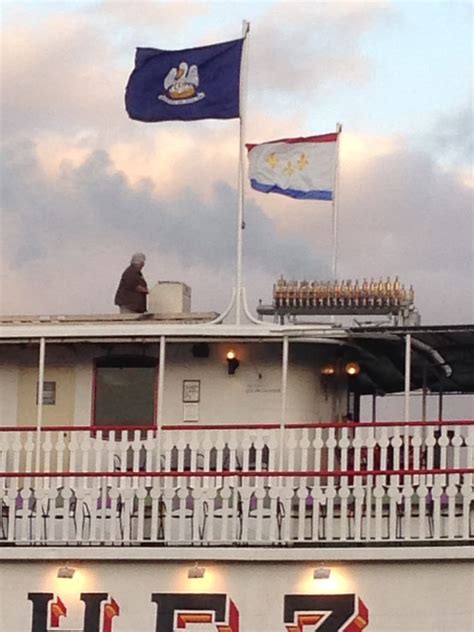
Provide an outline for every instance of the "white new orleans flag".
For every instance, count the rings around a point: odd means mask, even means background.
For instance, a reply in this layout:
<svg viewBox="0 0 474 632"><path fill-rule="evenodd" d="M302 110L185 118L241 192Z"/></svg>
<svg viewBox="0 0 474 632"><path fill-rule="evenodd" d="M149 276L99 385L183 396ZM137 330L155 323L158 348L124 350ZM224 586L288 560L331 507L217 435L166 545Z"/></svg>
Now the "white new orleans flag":
<svg viewBox="0 0 474 632"><path fill-rule="evenodd" d="M337 132L323 135L303 138L283 139L255 145L247 144L249 163L249 174L252 188L265 193L273 192L300 199L333 200L337 150Z"/></svg>

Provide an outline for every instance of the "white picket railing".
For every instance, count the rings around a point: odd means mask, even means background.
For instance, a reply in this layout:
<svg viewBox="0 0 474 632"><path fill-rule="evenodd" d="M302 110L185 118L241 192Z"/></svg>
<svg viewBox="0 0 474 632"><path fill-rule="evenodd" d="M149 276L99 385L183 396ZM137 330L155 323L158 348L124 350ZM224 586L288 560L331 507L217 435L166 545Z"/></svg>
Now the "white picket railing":
<svg viewBox="0 0 474 632"><path fill-rule="evenodd" d="M474 495L472 485L474 470L404 473L401 484L399 472L329 473L288 472L280 473L204 472L154 473L91 473L87 475L8 475L0 489L1 521L0 538L5 544L91 545L106 544L117 545L130 544L207 545L252 544L256 545L370 543L374 545L407 542L470 542L474 537Z"/></svg>
<svg viewBox="0 0 474 632"><path fill-rule="evenodd" d="M375 469L466 468L474 464L474 421L441 422L314 424L289 425L282 429L278 425L198 426L164 426L161 430L136 427L128 431L115 426L107 428L66 426L45 428L39 433L33 428L0 428L0 472L39 472L146 471L153 472L183 470L298 470ZM280 464L280 453L284 458Z"/></svg>
<svg viewBox="0 0 474 632"><path fill-rule="evenodd" d="M290 426L209 426L130 430L64 427L41 429L0 428L0 543L15 544L228 544L349 543L430 542L467 542L473 540L474 421L454 422L296 425Z"/></svg>

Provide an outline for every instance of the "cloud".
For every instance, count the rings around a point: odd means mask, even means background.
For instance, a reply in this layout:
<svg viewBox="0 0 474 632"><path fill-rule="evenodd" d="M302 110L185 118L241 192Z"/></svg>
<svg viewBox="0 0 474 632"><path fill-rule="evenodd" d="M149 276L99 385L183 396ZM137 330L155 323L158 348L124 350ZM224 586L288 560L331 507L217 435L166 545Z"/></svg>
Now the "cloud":
<svg viewBox="0 0 474 632"><path fill-rule="evenodd" d="M442 160L449 160L457 164L463 164L471 166L474 149L474 129L472 104L456 112L441 116L435 124L432 131L432 143L435 151L439 152Z"/></svg>
<svg viewBox="0 0 474 632"><path fill-rule="evenodd" d="M2 127L4 136L29 132L36 135L47 132L78 134L93 129L107 145L120 135L140 136L140 129L131 125L124 111L122 95L133 63L133 49L135 45L151 45L140 38L140 25L157 23L163 41L163 33L172 34L174 41L193 25L204 39L211 36L202 29L202 16L212 16L213 3L159 3L141 1L139 11L134 3L105 2L75 11L49 13L34 20L28 16L9 22L4 28L2 42ZM268 103L287 102L290 89L292 101L295 97L306 99L323 85L333 87L366 81L370 74L370 62L361 52L361 36L391 14L390 5L384 2L366 3L303 3L292 3L291 8L285 3L270 4L256 18L250 41L249 86L255 118L267 114ZM324 25L317 35L307 24ZM334 50L334 36L340 44ZM191 45L203 43L195 40Z"/></svg>
<svg viewBox="0 0 474 632"><path fill-rule="evenodd" d="M362 2L322 3L296 2L291 4L291 11L286 3L272 3L258 19L250 40L249 83L250 91L267 99L275 99L275 93L280 93L281 99L310 98L317 91L319 100L323 96L322 87L352 84L365 84L368 80L372 69L370 60L361 52L361 37L383 21L392 17L392 8L388 2ZM333 46L336 39L338 47Z"/></svg>
<svg viewBox="0 0 474 632"><path fill-rule="evenodd" d="M471 226L470 203L470 191L461 185L455 174L442 171L431 157L423 152L415 151L405 147L385 156L376 158L364 172L364 178L359 180L359 172L351 173L349 164L343 167L341 193L341 208L346 208L345 219L350 221L352 236L358 239L351 239L347 246L354 250L362 243L373 240L373 246L366 254L366 258L376 258L382 261L393 257L394 253L391 248L395 247L404 264L432 270L437 268L442 260L444 267L458 268L472 256L472 244L468 238ZM358 221L357 209L363 209L364 222Z"/></svg>
<svg viewBox="0 0 474 632"><path fill-rule="evenodd" d="M55 174L45 173L32 142L8 144L4 153L2 234L4 255L3 312L40 311L34 304L46 306L45 297L64 311L110 311L116 277L134 250L144 250L148 256L147 270L154 280L181 280L191 285L201 309L223 309L234 284L237 198L235 187L218 180L207 197L188 185L172 192L157 190L155 183L146 179L131 182L106 150L92 151L76 163L64 162ZM473 250L470 193L454 173L441 169L427 153L412 150L403 139L349 138L341 167L339 269L341 277L357 278L399 275L403 283L413 283L417 292L417 304L426 322L472 321ZM331 256L331 205L326 203L304 203L282 197L251 194L246 201L247 228L244 233L245 273L251 306L260 298L270 302L272 282L282 273L288 278L328 279ZM16 289L36 286L35 298Z"/></svg>
<svg viewBox="0 0 474 632"><path fill-rule="evenodd" d="M150 181L159 195L168 198L177 194L182 188L191 184L196 194L208 200L212 198L215 181L221 181L233 186L237 186L237 170L239 151L239 125L236 121L200 121L189 123L176 122L166 125L145 125L129 120L126 133L104 139L98 131L90 129L75 133L43 132L35 136L36 154L41 166L51 177L59 174L62 163L66 162L78 167L91 152L105 148L117 170L123 172L131 185L137 185L143 178ZM297 132L299 122L296 115L291 113L272 117L257 115L248 123L248 139L275 138L282 129Z"/></svg>
<svg viewBox="0 0 474 632"><path fill-rule="evenodd" d="M158 253L158 264L162 258L173 262L173 275L197 277L193 269L206 270L207 274L197 279L201 296L210 277L217 274L225 277L228 286L232 288L236 241L237 195L235 189L224 183L216 183L212 199L206 202L189 187L183 188L175 197L162 198L146 178L133 186L115 166L106 150L92 152L80 165L63 164L58 176L50 177L43 171L31 142L9 145L4 152L5 161L2 196L4 203L2 223L6 275L3 280L4 311L18 311L21 306L33 309L34 298L29 295L25 304L17 293L12 301L10 275L36 278L38 269L46 268L49 273L37 287L37 297L41 296L41 285L47 285L58 276L63 277L65 269L62 263L51 271L51 262L67 261L66 269L71 271L70 281L75 287L75 296L68 296L76 306L79 292L84 292L84 304L90 305L92 296L96 296L98 305L103 305L101 288L118 275L121 267L134 250L144 250L153 260L153 253ZM299 277L308 269L323 269L322 265L303 237L284 238L278 235L273 224L255 203L247 204L247 228L245 232L246 260L250 273L256 272L275 278L282 270ZM115 268L109 265L99 270L84 286L83 259L91 269L112 249ZM165 269L158 273L161 279L167 278L172 271ZM118 259L118 249L122 252L121 263Z"/></svg>
<svg viewBox="0 0 474 632"><path fill-rule="evenodd" d="M455 171L443 170L427 152L415 151L404 145L387 155L377 157L365 166L362 173L348 164L343 166L340 204L341 270L346 276L382 276L398 274L405 283L414 285L417 295L417 304L426 323L469 322L473 320L474 255L472 214L471 210L472 192L462 182Z"/></svg>
<svg viewBox="0 0 474 632"><path fill-rule="evenodd" d="M137 3L119 2L112 2L103 0L87 10L88 14L95 17L100 16L129 28L133 26L138 27L158 28L160 32L164 29L176 32L193 23L195 19L206 15L211 8L212 4L204 2L194 3L190 2L170 1L141 0L137 7Z"/></svg>
<svg viewBox="0 0 474 632"><path fill-rule="evenodd" d="M83 18L58 15L42 20L42 29L35 24L12 25L4 29L2 40L2 136L11 136L20 131L24 134L28 131L35 134L44 129L75 132L93 124L105 127L120 111L121 103L117 96L117 85L125 85L125 81L113 60L111 45L100 33L98 29Z"/></svg>
<svg viewBox="0 0 474 632"><path fill-rule="evenodd" d="M474 250L472 208L472 191L463 181L461 171L440 166L436 156L410 146L410 140L399 135L390 137L343 133L341 141L341 160L339 200L338 278L398 277L407 285L413 284L416 292L416 302L424 323L474 322ZM274 223L279 234L289 236L305 235L323 261L330 262L332 255L332 209L329 203L295 201L279 196L262 196L253 192L251 198L260 201L263 210ZM305 278L317 278L318 271L308 270Z"/></svg>
<svg viewBox="0 0 474 632"><path fill-rule="evenodd" d="M133 251L146 250L149 279L182 280L193 286L195 303L201 309L223 309L235 282L236 193L238 120L144 125L127 119L121 98L132 63L131 43L148 23L159 19L160 36L178 33L182 40L194 24L203 40L210 36L209 23L200 19L212 13L213 4L183 3L141 3L140 13L133 4L103 2L77 11L51 12L35 21L27 16L5 27L2 53L2 128L5 144L1 199L2 310L6 312L64 311L91 312L112 310L112 299L118 275ZM339 274L348 278L399 274L404 282L415 284L417 300L425 322L472 320L472 241L471 198L464 169L473 147L469 108L442 118L417 152L403 135L342 134L341 160ZM364 37L397 18L397 12L389 2L264 3L255 8L250 44L249 110L253 112L247 123L247 139L252 142L300 134L312 115L311 96L315 89L322 100L329 90L362 85L371 77L372 65L363 52ZM269 303L272 283L281 273L294 278L328 278L331 259L331 205L323 202L303 202L249 191L246 200L246 229L244 235L245 276L251 306L260 298ZM214 36L223 39L221 24L214 21Z"/></svg>

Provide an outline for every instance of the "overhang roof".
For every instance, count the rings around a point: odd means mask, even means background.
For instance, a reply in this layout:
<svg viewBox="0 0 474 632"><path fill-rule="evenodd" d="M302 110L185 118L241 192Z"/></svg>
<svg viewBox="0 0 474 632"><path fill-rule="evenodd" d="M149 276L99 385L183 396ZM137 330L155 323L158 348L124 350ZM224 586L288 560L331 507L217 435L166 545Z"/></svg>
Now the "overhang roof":
<svg viewBox="0 0 474 632"><path fill-rule="evenodd" d="M116 316L42 317L0 317L0 341L12 343L37 342L43 336L48 343L123 342L155 342L165 335L168 341L178 340L182 341L201 340L216 341L228 339L241 340L282 340L286 335L291 343L335 344L342 348L342 356L359 361L362 371L354 381L354 387L360 394L400 392L404 390L405 338L408 333L412 338L411 389L419 389L425 384L429 391L451 393L474 393L474 325L457 325L405 327L380 326L347 328L323 325L280 325L263 321L260 325L212 324L213 314L188 314L184 315L164 315L143 320L139 317L123 315Z"/></svg>
<svg viewBox="0 0 474 632"><path fill-rule="evenodd" d="M331 324L293 325L282 325L266 321L238 324L217 322L215 313L189 313L187 314L149 314L142 316L124 314L116 315L20 316L0 316L0 343L11 344L38 344L43 337L47 344L104 343L158 343L163 336L169 342L215 342L228 340L241 341L270 341L281 342L285 336L292 342L301 342L331 345L343 345L348 333L340 326Z"/></svg>
<svg viewBox="0 0 474 632"><path fill-rule="evenodd" d="M411 389L422 388L424 383L431 392L460 393L474 393L474 325L444 325L440 326L397 327L360 327L347 330L350 340L359 351L359 358L363 372L358 379L358 390L363 393L378 391L387 392L398 392L404 390L405 341L407 333L411 335L412 344L411 371Z"/></svg>

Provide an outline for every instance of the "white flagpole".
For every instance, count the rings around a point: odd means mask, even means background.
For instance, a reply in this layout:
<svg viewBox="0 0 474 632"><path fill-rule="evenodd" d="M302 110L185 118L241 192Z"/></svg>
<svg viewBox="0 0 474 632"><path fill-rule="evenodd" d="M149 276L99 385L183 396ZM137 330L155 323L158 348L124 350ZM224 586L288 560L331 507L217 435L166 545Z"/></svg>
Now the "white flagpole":
<svg viewBox="0 0 474 632"><path fill-rule="evenodd" d="M333 191L332 204L332 217L333 221L332 228L332 248L333 252L332 257L332 269L333 279L336 280L337 270L338 240L338 196L339 174L339 139L342 129L342 124L337 123L336 130L337 135L336 146L336 159Z"/></svg>
<svg viewBox="0 0 474 632"><path fill-rule="evenodd" d="M236 289L235 323L239 326L241 317L242 289L242 261L243 231L245 227L244 214L244 184L245 162L245 123L247 87L248 45L247 45L250 22L243 20L242 25L243 45L240 76L240 89L239 93L240 113L240 131L239 154L238 183L238 193L239 197L238 208L237 243L237 256Z"/></svg>

